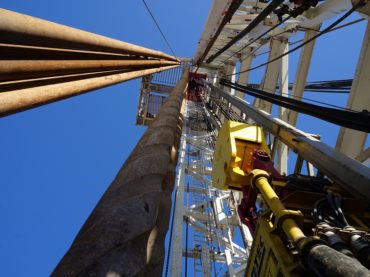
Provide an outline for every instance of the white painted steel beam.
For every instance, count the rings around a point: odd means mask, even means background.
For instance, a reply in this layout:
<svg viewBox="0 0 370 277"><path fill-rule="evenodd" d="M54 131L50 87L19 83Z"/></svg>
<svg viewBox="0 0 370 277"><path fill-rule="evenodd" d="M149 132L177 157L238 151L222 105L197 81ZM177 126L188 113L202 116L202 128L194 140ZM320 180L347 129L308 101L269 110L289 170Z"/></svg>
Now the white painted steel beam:
<svg viewBox="0 0 370 277"><path fill-rule="evenodd" d="M352 7L351 0L326 0L315 7L310 9L294 19L289 20L285 24L287 29L291 29L297 27L312 29L319 25L323 22L340 14ZM256 14L240 14L240 11L244 11L248 10L245 5L242 5L232 19L230 23L226 25L220 35L224 35L228 42L231 39L227 37L234 37L235 33L234 31L239 31L251 21L245 21L245 24L237 26L232 22L238 22L244 17L248 17L252 18ZM241 47L246 44L251 40L259 36L274 24L275 18L272 18L266 21L255 28L241 40L237 43L238 47ZM206 37L209 36L209 30L215 31L221 21L222 17L213 22L216 22L213 28L209 27L205 28L202 34L202 37L198 46L197 51L193 60L197 61L205 49L209 41ZM220 45L212 47L208 55L214 54L220 46ZM212 61L212 64L216 66L225 59ZM216 45L221 43L217 39L215 45ZM284 34L290 36L294 34ZM221 45L225 45L224 41Z"/></svg>
<svg viewBox="0 0 370 277"><path fill-rule="evenodd" d="M278 60L267 65L266 68L262 83L261 82L260 89L270 93L275 94L279 75L280 71L280 61ZM272 39L270 43L270 51L268 61L270 61L281 55L282 51L282 41L280 40ZM266 112L270 113L272 108L272 104L266 101L255 99L255 106L262 110L266 111Z"/></svg>
<svg viewBox="0 0 370 277"><path fill-rule="evenodd" d="M213 219L213 215L202 212L190 210L187 210L185 213L186 215L195 219L196 220L205 222L206 221L210 221L208 220ZM227 227L229 225L236 226L240 225L238 224L238 220L236 216L227 216L229 217L225 217L222 221L218 222L219 225L223 227Z"/></svg>
<svg viewBox="0 0 370 277"><path fill-rule="evenodd" d="M299 100L302 98L304 91L311 62L313 52L315 44L315 40L303 46L301 51L298 63L293 87L292 92L292 98ZM288 113L288 123L293 126L296 126L298 115L298 113L290 110ZM304 42L310 39L316 35L318 31L311 30L305 32ZM315 27L315 30L319 30L320 27Z"/></svg>
<svg viewBox="0 0 370 277"><path fill-rule="evenodd" d="M359 154L355 159L362 163L366 163L366 160L367 162L370 158L370 147L368 147L368 148Z"/></svg>
<svg viewBox="0 0 370 277"><path fill-rule="evenodd" d="M240 61L240 72L247 70L251 67L252 59L253 61L254 56L252 53L253 49L249 48L250 53L242 55ZM248 84L249 74L249 70L248 72L244 72L238 75L238 79L237 83L244 86ZM242 99L244 99L244 94L241 92L237 91L235 95L236 96Z"/></svg>
<svg viewBox="0 0 370 277"><path fill-rule="evenodd" d="M245 276L245 272L247 267L247 262L243 263L239 266L239 267L234 270L234 273L235 277L241 277Z"/></svg>
<svg viewBox="0 0 370 277"><path fill-rule="evenodd" d="M190 130L186 137L186 141L188 144L189 164L186 168L185 172L187 182L189 182L189 186L186 190L189 194L185 197L189 201L187 207L183 212L183 218L188 225L189 232L193 237L193 244L194 250L186 252L187 257L194 259L194 268L197 274L202 273L207 277L208 272L213 273L207 262L207 254L213 260L218 263L226 263L224 250L229 248L232 254L230 262L232 265L241 264L247 260L246 251L243 246L238 245L233 236L233 231L239 224L238 218L233 212L230 216L224 211L231 211L233 208L229 204L230 192L219 191L210 186L210 177L209 177L211 161L211 150L204 146L205 140L211 134L205 135ZM188 115L187 119L191 118L195 115L199 116L203 110L207 117L213 117L210 113L202 108L197 110L193 102L188 102ZM200 246L194 247L195 243ZM216 253L213 249L218 249ZM214 123L218 126L218 122ZM207 252L206 247L209 246ZM194 129L197 130L196 125ZM190 115L194 112L194 115Z"/></svg>
<svg viewBox="0 0 370 277"><path fill-rule="evenodd" d="M223 11L227 10L227 7L230 5L231 1L215 0L212 1L212 6L209 12L199 43L194 56L194 62L198 61L199 59L203 54L211 38L218 28L221 22L223 17L222 16Z"/></svg>
<svg viewBox="0 0 370 277"><path fill-rule="evenodd" d="M347 108L357 111L365 110L370 111L370 92L369 94L370 83L370 24L368 23L361 50L351 90L347 104ZM365 145L368 134L366 133L346 128L341 128L339 134L336 147L339 151L353 158L357 157L363 150Z"/></svg>
<svg viewBox="0 0 370 277"><path fill-rule="evenodd" d="M351 0L327 0L324 1L316 7L310 9L304 13L300 16L298 16L298 20L303 21L299 25L300 27L309 28L313 28L319 25L323 22L340 14L347 10L351 9L352 5Z"/></svg>
<svg viewBox="0 0 370 277"><path fill-rule="evenodd" d="M225 237L222 230L218 229L214 230L214 232L210 233L209 228L203 223L197 220L193 217L191 216L187 216L189 223L193 227L199 232L201 232L207 235L212 235L214 234L220 238L219 242L225 247L229 248L233 253L239 256L245 256L246 254L246 250L231 240L230 239L229 237Z"/></svg>
<svg viewBox="0 0 370 277"><path fill-rule="evenodd" d="M226 215L223 209L222 202L221 198L220 197L216 197L213 202L214 212L217 223L222 223L222 221L224 221L226 217Z"/></svg>
<svg viewBox="0 0 370 277"><path fill-rule="evenodd" d="M285 55L281 60L280 86L280 94L283 96L288 96L289 92L289 55ZM278 171L282 174L288 174L288 148L285 144L279 143L277 149L277 161L276 166ZM283 107L279 106L279 115L280 119L286 122L288 121L287 109ZM288 40L281 45L282 50L282 54L288 53L289 47Z"/></svg>
<svg viewBox="0 0 370 277"><path fill-rule="evenodd" d="M184 204L184 194L185 176L186 160L185 162L186 152L186 140L184 136L182 136L181 141L179 152L179 158L178 173L176 177L176 204L174 208L175 210L173 221L172 247L171 253L171 257L170 276L181 276L182 264L183 235L183 226Z"/></svg>
<svg viewBox="0 0 370 277"><path fill-rule="evenodd" d="M228 270L228 273L229 277L235 277L235 275L233 265L231 251L229 249L225 249L225 258Z"/></svg>
<svg viewBox="0 0 370 277"><path fill-rule="evenodd" d="M265 7L269 4L262 2L253 0L251 1L244 1L243 4L244 7L248 7L253 8L254 13L255 11L254 7L255 8L256 7L261 10L265 9Z"/></svg>
<svg viewBox="0 0 370 277"><path fill-rule="evenodd" d="M206 189L202 188L195 187L193 186L189 186L189 188L186 187L185 190L187 192L200 194L204 194L206 193Z"/></svg>
<svg viewBox="0 0 370 277"><path fill-rule="evenodd" d="M201 247L201 254L202 268L202 272L204 277L211 277L211 266L209 248L207 244L203 244Z"/></svg>
<svg viewBox="0 0 370 277"><path fill-rule="evenodd" d="M183 256L187 256L189 258L200 258L201 256L201 252L196 249L189 249L186 252L184 248L183 252ZM210 255L211 258L217 262L225 263L225 255L222 253L218 254L217 252L211 252ZM241 265L246 262L245 261L244 259L237 257L234 256L232 260L233 263L239 265Z"/></svg>
<svg viewBox="0 0 370 277"><path fill-rule="evenodd" d="M230 69L230 74L233 74L230 76L231 82L235 82L236 78L236 74L235 76L236 70L236 66L234 63ZM235 89L231 89L230 92L231 95L235 95Z"/></svg>
<svg viewBox="0 0 370 277"><path fill-rule="evenodd" d="M234 242L231 242L231 244L228 237L222 236L222 234L220 230L218 230L219 235L221 239L221 243L227 248L231 250L234 255L237 255L242 257L246 255L246 250Z"/></svg>

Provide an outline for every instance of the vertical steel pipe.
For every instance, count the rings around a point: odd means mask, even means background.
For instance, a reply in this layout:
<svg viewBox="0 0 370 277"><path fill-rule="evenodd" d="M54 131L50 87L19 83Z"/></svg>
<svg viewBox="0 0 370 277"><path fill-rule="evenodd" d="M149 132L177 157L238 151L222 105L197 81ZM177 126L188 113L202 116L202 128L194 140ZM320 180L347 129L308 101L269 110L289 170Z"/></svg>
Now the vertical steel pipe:
<svg viewBox="0 0 370 277"><path fill-rule="evenodd" d="M5 116L53 102L88 92L96 89L105 87L122 82L146 75L177 67L177 66L167 66L135 71L95 77L73 81L58 83L36 87L4 92L0 93L0 116Z"/></svg>
<svg viewBox="0 0 370 277"><path fill-rule="evenodd" d="M146 68L150 67L174 65L179 65L176 62L163 60L0 60L0 78L2 78L4 74L9 75L13 74L17 76L28 73L37 72L64 72L68 70L105 69L106 68L123 69Z"/></svg>
<svg viewBox="0 0 370 277"><path fill-rule="evenodd" d="M155 50L149 49L87 32L7 10L0 9L0 28L2 56L0 63L0 116L4 116L63 99L146 75L160 72L177 66L181 63L177 58Z"/></svg>
<svg viewBox="0 0 370 277"><path fill-rule="evenodd" d="M69 250L53 272L51 276L111 276L161 276L164 252L164 239L168 224L170 209L170 198L175 174L176 154L179 143L179 136L181 132L180 110L187 85L187 73L185 72L156 117L118 173L115 179L105 193L80 231Z"/></svg>
<svg viewBox="0 0 370 277"><path fill-rule="evenodd" d="M177 58L158 51L142 47L106 37L58 24L30 16L25 15L4 9L0 9L0 32L3 43L21 44L26 45L43 46L72 49L98 51L108 51L118 53L125 55L134 55L166 59L179 62Z"/></svg>
<svg viewBox="0 0 370 277"><path fill-rule="evenodd" d="M38 79L50 77L55 79L64 77L70 75L88 73L101 73L106 72L106 75L110 75L113 70L124 72L147 69L163 66L175 65L179 64L173 61L157 60L2 60L0 63L0 91L15 90L20 89L20 83L24 84L22 88L31 87L35 87L34 80L32 79ZM59 80L54 80L56 84Z"/></svg>

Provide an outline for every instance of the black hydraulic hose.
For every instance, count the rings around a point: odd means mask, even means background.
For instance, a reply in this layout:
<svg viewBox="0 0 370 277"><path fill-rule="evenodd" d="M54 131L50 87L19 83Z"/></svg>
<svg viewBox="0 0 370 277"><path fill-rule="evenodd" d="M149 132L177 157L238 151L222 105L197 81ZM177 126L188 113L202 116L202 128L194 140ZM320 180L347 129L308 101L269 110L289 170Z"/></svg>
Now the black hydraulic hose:
<svg viewBox="0 0 370 277"><path fill-rule="evenodd" d="M343 221L340 214L340 211L339 211L334 199L334 195L333 194L329 192L326 196L327 202L328 202L332 212L334 213L334 217L339 220L338 221L339 226L336 226L342 228L346 226L342 221Z"/></svg>
<svg viewBox="0 0 370 277"><path fill-rule="evenodd" d="M341 80L321 81L309 82L305 84L305 91L319 92L330 93L349 93L352 85L353 79L344 79L346 80ZM260 85L258 84L252 83L247 85L249 86L247 87L255 88L259 89ZM294 83L289 83L288 87L290 91L292 88L293 90ZM279 86L276 86L276 89L279 89ZM304 99L306 98L302 98L300 99Z"/></svg>
<svg viewBox="0 0 370 277"><path fill-rule="evenodd" d="M370 271L365 268L360 262L333 249L326 245L322 244L318 244L311 247L306 251L304 253L301 258L305 268L309 270L314 276L321 277L370 277Z"/></svg>
<svg viewBox="0 0 370 277"><path fill-rule="evenodd" d="M367 268L370 269L370 245L367 246L367 247L359 251L357 257L360 262Z"/></svg>
<svg viewBox="0 0 370 277"><path fill-rule="evenodd" d="M256 27L270 14L280 5L285 1L283 0L273 0L262 12L258 14L256 18L244 29L237 35L232 39L222 48L206 60L207 63L211 63L213 60L224 52L250 32Z"/></svg>
<svg viewBox="0 0 370 277"><path fill-rule="evenodd" d="M338 206L330 200L330 193L325 197L320 199L315 202L312 212L312 216L314 220L315 225L319 224L326 223L330 226L335 227L344 228L348 226L349 226L347 221L340 207Z"/></svg>
<svg viewBox="0 0 370 277"><path fill-rule="evenodd" d="M320 106L304 102L286 97L269 93L264 91L236 84L224 79L220 80L220 85L221 84L258 98L298 112L310 115L321 119L344 127L370 133L370 112L357 112L345 111L337 109L325 107Z"/></svg>
<svg viewBox="0 0 370 277"><path fill-rule="evenodd" d="M363 265L369 269L370 269L370 242L365 237L361 236L355 233L358 231L354 228L350 226L346 226L344 230L350 231L352 234L350 241L351 248L354 253L356 257Z"/></svg>
<svg viewBox="0 0 370 277"><path fill-rule="evenodd" d="M312 215L315 225L317 225L323 222L329 223L325 221L321 213L322 213L322 209L324 205L325 207L326 201L326 200L327 199L323 198L318 200L314 203L313 211L312 209Z"/></svg>
<svg viewBox="0 0 370 277"><path fill-rule="evenodd" d="M335 196L333 199L337 210L338 216L343 223L344 228L345 227L350 225L349 224L342 210L342 197L340 196Z"/></svg>
<svg viewBox="0 0 370 277"><path fill-rule="evenodd" d="M339 252L343 254L352 258L354 258L354 256L352 252L348 247L347 243L346 243L343 241L341 239L337 234L333 233L332 236L334 241L328 240L330 247Z"/></svg>

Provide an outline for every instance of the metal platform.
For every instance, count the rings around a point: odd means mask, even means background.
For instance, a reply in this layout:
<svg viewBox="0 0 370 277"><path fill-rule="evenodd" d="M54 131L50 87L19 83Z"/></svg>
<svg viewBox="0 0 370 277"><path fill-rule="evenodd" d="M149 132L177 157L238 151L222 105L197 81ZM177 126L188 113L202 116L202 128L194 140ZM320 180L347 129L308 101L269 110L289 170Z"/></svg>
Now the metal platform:
<svg viewBox="0 0 370 277"><path fill-rule="evenodd" d="M141 85L139 100L136 119L136 125L143 125L148 126L156 116L168 96L180 78L183 70L183 66L169 70L162 73L156 74L148 75L142 78Z"/></svg>

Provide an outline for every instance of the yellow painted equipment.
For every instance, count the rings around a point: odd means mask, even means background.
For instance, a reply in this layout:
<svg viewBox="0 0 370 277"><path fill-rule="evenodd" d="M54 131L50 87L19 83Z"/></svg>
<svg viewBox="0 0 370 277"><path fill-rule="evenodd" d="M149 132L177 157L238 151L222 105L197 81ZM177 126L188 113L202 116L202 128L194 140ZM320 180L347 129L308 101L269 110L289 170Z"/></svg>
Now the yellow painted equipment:
<svg viewBox="0 0 370 277"><path fill-rule="evenodd" d="M297 222L301 225L303 221L303 215L298 211L287 210L282 203L272 188L268 181L269 177L265 171L256 169L251 172L251 181L253 186L260 192L262 197L267 204L269 209L259 216L257 227L246 273L246 276L269 276L273 277L288 276L302 276L302 268L299 263L299 245L297 249L293 245L297 246L298 242L303 243L307 239L298 225ZM286 246L287 241L292 242L292 246L289 250ZM283 237L286 238L284 243Z"/></svg>
<svg viewBox="0 0 370 277"><path fill-rule="evenodd" d="M311 213L314 203L320 203L317 201L328 196L329 192L337 187L329 182L328 187L313 194L307 191L285 186L289 176L282 179L284 183L282 187L271 179L280 178L275 173L269 172L273 164L268 156L270 152L261 127L233 121L225 121L219 132L213 159L212 182L214 187L225 190L231 189L243 191L242 203L238 208L239 216L250 229L253 236L253 243L249 258L245 276L271 277L292 276L305 276L309 272L314 272L319 276L369 276L367 275L350 275L354 272L362 273L368 271L357 260L340 252L323 240L327 231L325 226L329 226L330 231L334 233L335 229L328 225L321 225L315 222ZM258 215L255 208L258 193L263 202L264 212ZM359 222L351 221L351 225L362 223L361 229L366 230L366 224L359 219ZM304 202L310 197L315 199L308 207L304 207ZM369 203L365 203L362 215L357 213L357 216L364 216ZM293 192L299 192L302 196L300 200ZM291 202L291 195L295 195L296 202ZM350 212L346 214L349 219L354 218ZM345 233L345 230L338 229L338 234ZM362 263L368 262L366 255L363 255L366 261ZM348 207L345 201L344 206L349 211ZM342 236L342 240L350 241ZM321 257L325 252L325 260ZM339 189L338 194L343 194ZM239 207L245 210L239 211ZM285 194L280 193L283 189ZM358 203L353 206L359 207ZM354 228L355 232L359 232ZM316 230L315 234L312 230Z"/></svg>
<svg viewBox="0 0 370 277"><path fill-rule="evenodd" d="M269 212L266 212L261 215L258 222L258 226L256 231L247 269L245 276L269 276L273 277L290 276L302 276L302 269L299 264L298 252L290 252L282 241L279 233L271 227L270 220L271 216Z"/></svg>
<svg viewBox="0 0 370 277"><path fill-rule="evenodd" d="M213 162L212 185L217 188L225 190L230 189L241 190L244 185L249 184L248 172L252 170L251 166L252 154L254 150L262 150L269 152L262 129L261 127L233 121L225 121L219 132L214 154Z"/></svg>
<svg viewBox="0 0 370 277"><path fill-rule="evenodd" d="M246 276L300 276L302 271L299 262L297 250L292 251L286 248L285 244L281 238L282 235L292 242L305 238L304 234L297 225L295 220L303 221L302 213L295 211L291 211L286 209L281 202L268 181L269 177L268 173L262 170L253 169L253 152L257 150L263 150L269 154L269 149L266 143L264 135L261 127L233 121L225 121L220 131L217 139L213 161L212 180L214 186L220 189L231 189L242 190L243 187L252 185L260 192L262 197L269 208L259 219L251 252L250 261L247 268Z"/></svg>

